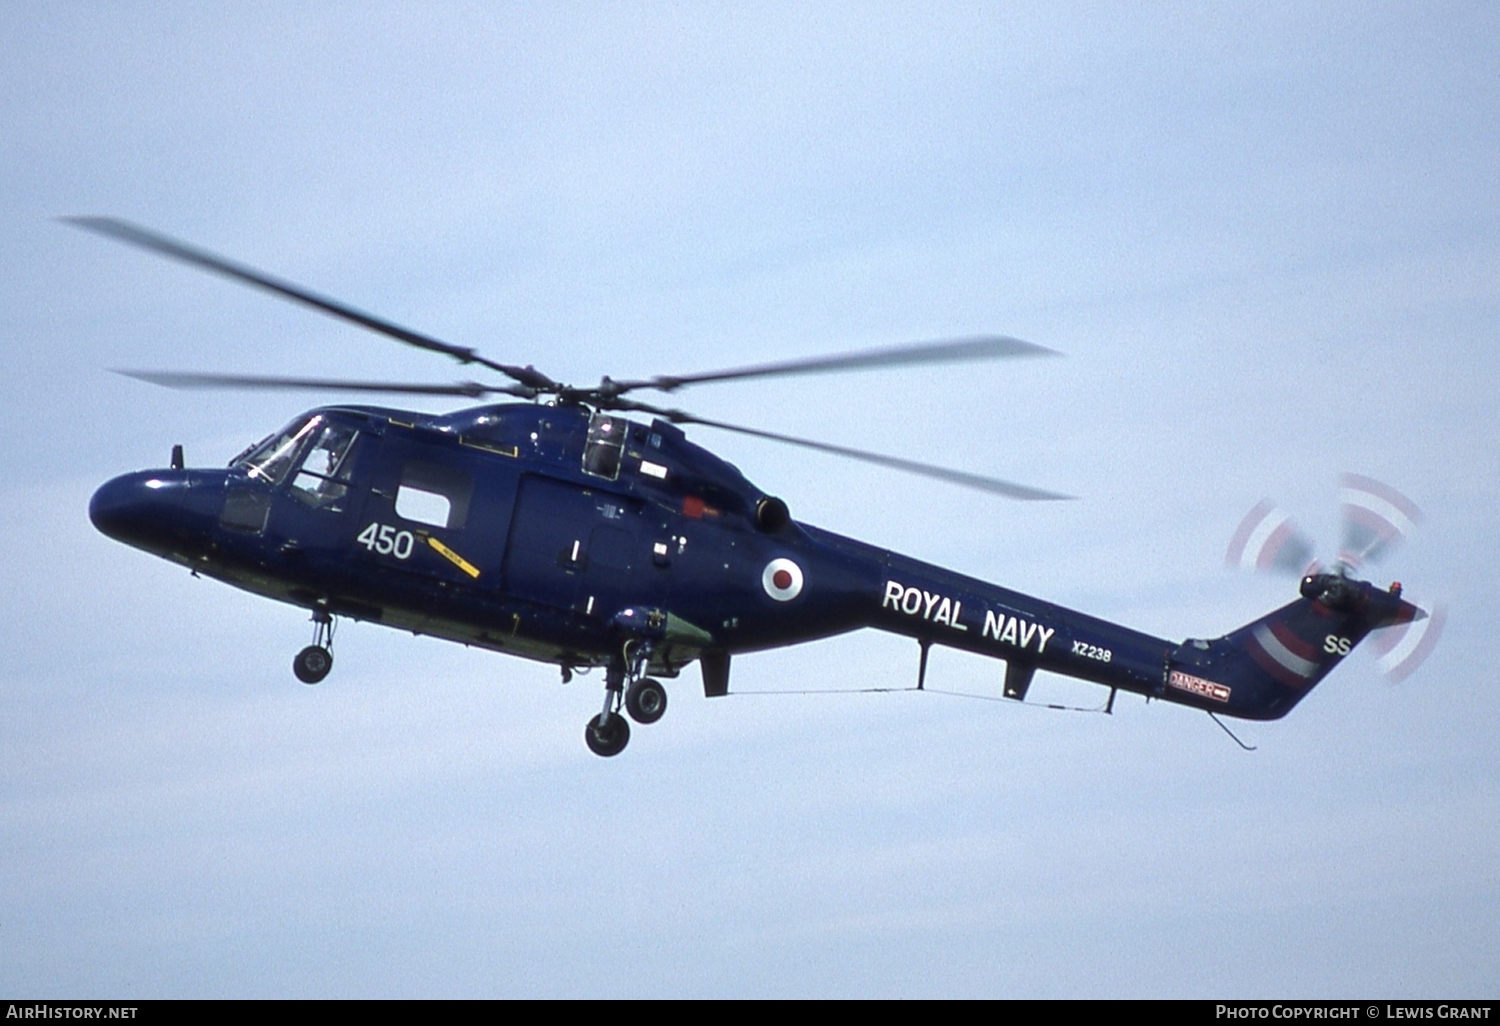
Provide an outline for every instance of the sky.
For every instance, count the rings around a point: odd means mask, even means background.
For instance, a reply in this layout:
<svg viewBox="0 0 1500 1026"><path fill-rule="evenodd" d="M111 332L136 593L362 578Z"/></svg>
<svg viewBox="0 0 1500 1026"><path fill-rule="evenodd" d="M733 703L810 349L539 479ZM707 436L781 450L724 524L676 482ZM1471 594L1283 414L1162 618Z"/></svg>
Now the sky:
<svg viewBox="0 0 1500 1026"><path fill-rule="evenodd" d="M0 523L9 541L0 579L0 991L37 997L828 996L1494 997L1500 969L1500 725L1494 664L1500 381L1500 12L1487 4L884 4L11 4L0 7ZM1202 714L1122 695L1111 717L1044 707L1100 705L1101 690L1042 673L1026 707L998 700L1003 664L934 649L927 694L776 695L776 691L904 686L915 680L916 646L873 631L735 660L730 698L704 700L695 668L669 684L671 709L614 760L594 758L581 743L600 680L364 624L341 624L332 676L314 689L292 679L290 659L312 636L306 617L107 540L86 519L93 488L185 448L190 465L218 465L324 397L173 392L109 373L124 368L450 381L468 369L56 223L73 213L122 216L284 276L438 337L581 384L953 336L1009 334L1061 351L1065 358L702 386L673 398L695 414L932 462L1079 496L1075 503L1019 503L700 427L689 435L732 461L802 520L1171 639L1221 634L1292 598L1293 584L1226 571L1224 549L1244 512L1271 495L1333 553L1339 473L1362 472L1397 487L1425 511L1421 529L1371 575L1451 609L1443 641L1415 677L1393 686L1358 652L1281 723L1236 725L1247 754Z"/></svg>

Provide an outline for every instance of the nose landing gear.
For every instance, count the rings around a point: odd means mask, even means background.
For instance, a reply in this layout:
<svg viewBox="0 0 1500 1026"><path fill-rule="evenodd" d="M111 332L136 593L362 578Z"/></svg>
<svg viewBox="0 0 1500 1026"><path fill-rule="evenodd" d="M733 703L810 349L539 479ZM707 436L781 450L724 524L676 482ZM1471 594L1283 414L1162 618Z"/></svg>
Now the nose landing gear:
<svg viewBox="0 0 1500 1026"><path fill-rule="evenodd" d="M324 610L314 610L312 618L315 625L313 643L300 651L293 660L293 671L298 680L309 685L314 685L326 678L333 665L333 658L331 650L335 625L332 615Z"/></svg>

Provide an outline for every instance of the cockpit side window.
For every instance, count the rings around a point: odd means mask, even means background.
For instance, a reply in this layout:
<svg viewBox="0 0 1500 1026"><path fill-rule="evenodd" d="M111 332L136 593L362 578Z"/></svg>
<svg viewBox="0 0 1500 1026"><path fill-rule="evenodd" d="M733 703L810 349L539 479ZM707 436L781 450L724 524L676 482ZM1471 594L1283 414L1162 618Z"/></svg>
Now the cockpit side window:
<svg viewBox="0 0 1500 1026"><path fill-rule="evenodd" d="M246 468L249 478L278 485L286 476L306 440L321 422L321 418L314 418L296 421L278 434L268 439L234 462L232 466Z"/></svg>
<svg viewBox="0 0 1500 1026"><path fill-rule="evenodd" d="M352 427L336 423L323 423L320 430L312 433L313 440L292 483L292 494L312 506L320 508L330 507L346 495L353 463L349 456L357 433Z"/></svg>
<svg viewBox="0 0 1500 1026"><path fill-rule="evenodd" d="M584 472L611 480L618 479L622 458L625 439L630 424L623 419L603 412L595 412L590 420L582 464Z"/></svg>

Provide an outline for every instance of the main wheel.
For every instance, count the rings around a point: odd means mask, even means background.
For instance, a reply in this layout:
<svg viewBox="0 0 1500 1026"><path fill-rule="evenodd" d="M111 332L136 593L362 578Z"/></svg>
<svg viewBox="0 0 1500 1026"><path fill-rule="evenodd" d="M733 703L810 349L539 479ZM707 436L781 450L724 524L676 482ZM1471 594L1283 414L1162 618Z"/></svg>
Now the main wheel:
<svg viewBox="0 0 1500 1026"><path fill-rule="evenodd" d="M657 680L650 678L642 678L630 686L625 695L625 707L631 718L642 724L650 724L659 720L664 714L667 704L667 695L663 687Z"/></svg>
<svg viewBox="0 0 1500 1026"><path fill-rule="evenodd" d="M630 733L628 722L615 712L609 716L602 729L599 725L599 716L590 717L585 729L585 740L590 750L601 757L611 757L620 753L628 744Z"/></svg>
<svg viewBox="0 0 1500 1026"><path fill-rule="evenodd" d="M332 654L325 648L313 645L302 649L294 659L293 668L295 676L303 683L313 685L322 681L330 672L333 662Z"/></svg>

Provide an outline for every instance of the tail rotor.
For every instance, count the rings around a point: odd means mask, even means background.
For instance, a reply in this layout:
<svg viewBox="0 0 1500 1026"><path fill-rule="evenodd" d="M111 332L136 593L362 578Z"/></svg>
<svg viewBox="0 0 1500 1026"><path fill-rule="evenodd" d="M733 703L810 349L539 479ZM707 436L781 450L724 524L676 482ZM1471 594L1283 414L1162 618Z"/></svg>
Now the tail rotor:
<svg viewBox="0 0 1500 1026"><path fill-rule="evenodd" d="M1370 639L1371 648L1376 658L1376 666L1391 683L1400 683L1413 675L1437 645L1447 618L1447 606L1441 602L1430 602L1425 604L1428 617L1375 632Z"/></svg>
<svg viewBox="0 0 1500 1026"><path fill-rule="evenodd" d="M1239 569L1290 576L1298 576L1312 571L1316 564L1312 557L1313 545L1292 519L1266 498L1252 508L1235 531L1226 554L1226 565Z"/></svg>
<svg viewBox="0 0 1500 1026"><path fill-rule="evenodd" d="M1420 510L1402 494L1378 481L1361 475L1347 473L1341 476L1340 509L1342 525L1342 545L1339 557L1339 563L1356 571L1367 562L1373 563L1386 556L1397 543L1414 529L1421 519Z"/></svg>
<svg viewBox="0 0 1500 1026"><path fill-rule="evenodd" d="M1416 504L1392 487L1365 476L1346 472L1340 479L1341 546L1332 572L1346 579L1389 555L1423 518ZM1240 570L1305 577L1322 573L1322 565L1312 556L1316 549L1310 539L1285 512L1267 498L1251 508L1234 533L1226 553L1226 565ZM1379 669L1393 684L1411 677L1436 646L1447 617L1447 606L1440 602L1423 603L1427 616L1373 632L1369 641ZM1390 589L1399 595L1402 587L1398 582Z"/></svg>

